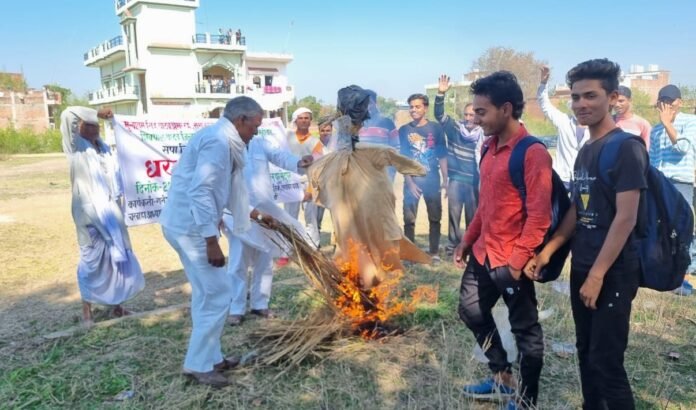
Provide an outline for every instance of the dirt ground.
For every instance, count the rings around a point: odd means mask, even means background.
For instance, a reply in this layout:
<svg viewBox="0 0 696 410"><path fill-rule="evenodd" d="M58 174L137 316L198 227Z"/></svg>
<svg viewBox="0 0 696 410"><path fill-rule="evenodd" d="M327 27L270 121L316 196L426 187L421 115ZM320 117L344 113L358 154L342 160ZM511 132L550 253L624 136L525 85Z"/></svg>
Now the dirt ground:
<svg viewBox="0 0 696 410"><path fill-rule="evenodd" d="M75 230L70 211L71 198L68 167L64 156L59 154L18 155L0 162L0 243L2 247L0 254L0 314L3 318L0 328L0 345L66 328L77 323L80 316L80 302L76 279L76 268L78 260L78 248ZM136 311L144 311L187 301L190 289L187 284L178 257L161 235L159 225L152 224L129 228L133 246L148 281L145 290L129 303L128 307ZM421 200L416 235L427 234L428 228L425 207ZM398 176L395 185L398 218L402 221L401 202L403 180ZM330 232L331 224L328 215L324 219L322 232ZM442 233L446 234L446 218L443 218ZM443 202L443 215L447 215L446 198Z"/></svg>

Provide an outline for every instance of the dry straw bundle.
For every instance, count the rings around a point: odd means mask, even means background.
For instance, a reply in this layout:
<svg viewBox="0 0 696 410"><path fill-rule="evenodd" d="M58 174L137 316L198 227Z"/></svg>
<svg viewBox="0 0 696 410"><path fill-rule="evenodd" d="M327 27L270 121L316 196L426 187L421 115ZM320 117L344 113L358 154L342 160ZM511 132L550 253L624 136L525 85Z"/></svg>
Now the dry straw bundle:
<svg viewBox="0 0 696 410"><path fill-rule="evenodd" d="M276 320L268 322L265 326L252 332L249 336L256 341L257 364L269 366L270 365L287 364L288 368L301 362L310 355L320 358L331 352L335 341L355 335L356 331L353 321L342 312L336 301L352 299L367 306L368 309L377 307L370 304L374 297L361 289L354 283L348 286L345 275L335 263L309 243L290 226L280 223L271 226L264 226L275 231L289 243L294 252L291 257L304 273L321 296L323 305L309 316L291 321L285 320ZM284 249L288 244L277 244Z"/></svg>

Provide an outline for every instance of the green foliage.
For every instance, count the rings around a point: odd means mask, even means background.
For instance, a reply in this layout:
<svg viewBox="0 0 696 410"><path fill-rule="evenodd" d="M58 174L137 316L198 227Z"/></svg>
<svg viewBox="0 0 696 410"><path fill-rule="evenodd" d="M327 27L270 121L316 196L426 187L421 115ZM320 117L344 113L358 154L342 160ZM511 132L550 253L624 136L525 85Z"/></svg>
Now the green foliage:
<svg viewBox="0 0 696 410"><path fill-rule="evenodd" d="M49 84L44 87L49 90L57 93L61 95L61 105L57 107L54 113L54 117L56 121L56 126L60 126L60 117L62 113L67 107L72 106L89 106L89 102L85 95L81 97L74 95L70 89L61 86L57 84Z"/></svg>
<svg viewBox="0 0 696 410"><path fill-rule="evenodd" d="M455 119L460 120L463 116L463 111L465 106L473 100L470 91L470 86L456 85L453 84L445 96L445 113ZM430 104L428 112L429 117L434 120L434 104L437 92L437 89L429 89L425 92L430 100Z"/></svg>
<svg viewBox="0 0 696 410"><path fill-rule="evenodd" d="M37 133L28 129L17 130L10 128L0 129L0 154L6 155L9 154L14 154L62 152L62 138L59 130L48 130L42 133Z"/></svg>
<svg viewBox="0 0 696 410"><path fill-rule="evenodd" d="M314 96L305 96L298 100L296 99L289 105L288 110L288 114L291 115L294 111L300 107L306 107L312 111L313 120L316 121L322 114L322 102Z"/></svg>
<svg viewBox="0 0 696 410"><path fill-rule="evenodd" d="M531 135L540 136L551 136L559 134L557 130L552 123L545 118L538 118L530 116L525 113L522 117L525 127Z"/></svg>
<svg viewBox="0 0 696 410"><path fill-rule="evenodd" d="M633 89L631 94L632 112L646 119L652 126L659 122L659 114L652 103L650 95L638 89Z"/></svg>
<svg viewBox="0 0 696 410"><path fill-rule="evenodd" d="M385 98L381 96L377 96L377 106L382 116L389 118L393 118L398 109L396 100L389 98Z"/></svg>
<svg viewBox="0 0 696 410"><path fill-rule="evenodd" d="M5 90L19 92L25 91L27 88L27 84L23 76L18 76L11 73L0 73L0 90Z"/></svg>

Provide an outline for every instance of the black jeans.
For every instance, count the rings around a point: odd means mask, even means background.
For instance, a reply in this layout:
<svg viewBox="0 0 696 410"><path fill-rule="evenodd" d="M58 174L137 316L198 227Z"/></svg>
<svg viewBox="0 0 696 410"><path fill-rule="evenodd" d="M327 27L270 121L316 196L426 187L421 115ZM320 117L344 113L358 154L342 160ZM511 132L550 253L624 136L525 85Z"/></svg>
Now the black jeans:
<svg viewBox="0 0 696 410"><path fill-rule="evenodd" d="M460 291L459 316L474 334L489 361L489 368L494 373L512 371L495 324L491 311L501 295L509 311L509 319L519 352L520 380L518 387L526 405L536 404L540 374L543 364L543 353L544 345L542 328L538 321L538 315L534 284L523 275L520 280L513 279L507 266L490 269L487 262L483 267L472 255L463 274Z"/></svg>
<svg viewBox="0 0 696 410"><path fill-rule="evenodd" d="M576 343L578 354L583 397L583 409L634 409L635 405L631 389L624 366L624 354L627 346L632 302L637 292L640 278L639 267L625 271L609 271L606 275L597 302L597 310L587 309L580 299L579 291L587 277L587 273L571 269L571 305L576 331Z"/></svg>
<svg viewBox="0 0 696 410"><path fill-rule="evenodd" d="M422 196L425 202L429 221L429 250L430 254L437 254L439 250L440 233L442 214L442 203L440 189L440 181L439 176L435 177L412 177L417 186L422 190ZM403 199L404 234L410 240L415 243L415 225L418 209L419 199L412 195L405 183Z"/></svg>
<svg viewBox="0 0 696 410"><path fill-rule="evenodd" d="M449 221L448 238L450 247L454 248L460 243L461 237L460 223L462 212L464 210L466 226L468 229L477 209L479 196L478 187L478 182L470 183L466 183L454 180L448 181L448 205Z"/></svg>

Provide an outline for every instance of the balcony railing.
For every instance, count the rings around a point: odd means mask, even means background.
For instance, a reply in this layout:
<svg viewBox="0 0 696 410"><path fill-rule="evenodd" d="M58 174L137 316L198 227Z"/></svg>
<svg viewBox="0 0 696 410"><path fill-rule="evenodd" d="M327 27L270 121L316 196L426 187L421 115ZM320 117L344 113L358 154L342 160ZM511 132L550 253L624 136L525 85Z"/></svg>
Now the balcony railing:
<svg viewBox="0 0 696 410"><path fill-rule="evenodd" d="M140 91L138 86L126 86L122 87L113 87L99 90L89 93L88 97L90 101L95 101L111 99L116 99L120 97L138 98L140 95Z"/></svg>
<svg viewBox="0 0 696 410"><path fill-rule="evenodd" d="M133 0L115 0L115 5L117 10L121 8L132 1ZM188 1L193 2L197 0L182 0L184 1Z"/></svg>
<svg viewBox="0 0 696 410"><path fill-rule="evenodd" d="M246 40L245 36L241 36L238 41L234 33L230 35L222 34L198 33L193 36L193 42L196 44L210 44L229 45L233 45L246 46Z"/></svg>
<svg viewBox="0 0 696 410"><path fill-rule="evenodd" d="M97 46L85 53L83 57L85 62L90 59L96 58L103 54L107 54L108 51L116 47L123 45L123 36L119 35Z"/></svg>
<svg viewBox="0 0 696 410"><path fill-rule="evenodd" d="M237 84L218 84L200 83L195 85L195 89L196 93L203 94L244 94L244 86Z"/></svg>

